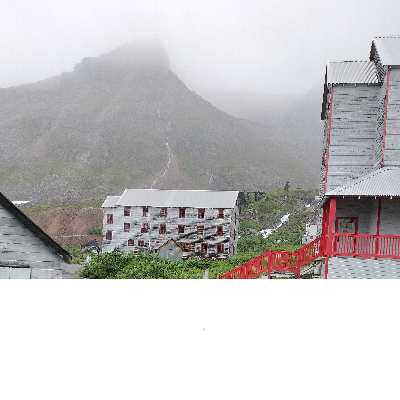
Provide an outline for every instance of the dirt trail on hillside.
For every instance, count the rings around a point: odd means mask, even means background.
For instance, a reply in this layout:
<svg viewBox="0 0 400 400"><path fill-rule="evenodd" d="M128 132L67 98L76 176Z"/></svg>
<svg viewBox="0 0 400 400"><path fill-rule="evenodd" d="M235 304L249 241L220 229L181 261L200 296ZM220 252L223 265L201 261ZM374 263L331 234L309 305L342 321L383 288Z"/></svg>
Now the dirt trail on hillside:
<svg viewBox="0 0 400 400"><path fill-rule="evenodd" d="M95 227L102 228L103 220L103 209L87 208L86 209L66 210L56 210L48 211L35 215L31 217L32 221L39 226L42 230L56 241L60 246L77 245L82 245L92 239L96 239L101 245L102 239L102 235L87 235L88 229Z"/></svg>

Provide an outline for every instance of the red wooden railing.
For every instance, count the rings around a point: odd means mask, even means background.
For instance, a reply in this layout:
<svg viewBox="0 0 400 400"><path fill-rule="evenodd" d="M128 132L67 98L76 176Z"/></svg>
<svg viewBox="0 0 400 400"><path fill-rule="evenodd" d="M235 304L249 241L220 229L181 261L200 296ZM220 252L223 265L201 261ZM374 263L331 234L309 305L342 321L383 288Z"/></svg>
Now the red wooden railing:
<svg viewBox="0 0 400 400"><path fill-rule="evenodd" d="M251 279L263 273L268 272L268 278L272 270L297 272L299 279L302 267L319 257L324 256L328 257L327 252L326 239L322 236L314 241L302 247L296 252L269 251L253 259L220 277L220 279ZM386 235L350 234L332 233L331 253L330 256L349 256L354 257L359 256L366 259L371 258L400 258L400 236Z"/></svg>
<svg viewBox="0 0 400 400"><path fill-rule="evenodd" d="M309 263L322 255L323 246L322 243L322 239L321 237L299 249L297 252L269 251L253 259L220 277L220 279L251 279L263 273L268 272L268 278L272 270L282 271L297 272L299 279L300 275L301 267Z"/></svg>
<svg viewBox="0 0 400 400"><path fill-rule="evenodd" d="M400 236L385 235L349 234L343 234L333 233L332 251L332 255L352 256L353 257L360 256L364 258L380 258L384 257L391 258L400 258Z"/></svg>

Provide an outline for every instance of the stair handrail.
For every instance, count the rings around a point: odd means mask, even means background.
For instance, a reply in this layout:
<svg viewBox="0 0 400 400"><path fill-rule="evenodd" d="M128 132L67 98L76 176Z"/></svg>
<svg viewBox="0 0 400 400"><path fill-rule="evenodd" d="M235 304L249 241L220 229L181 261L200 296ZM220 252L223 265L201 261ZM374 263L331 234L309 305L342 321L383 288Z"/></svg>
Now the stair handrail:
<svg viewBox="0 0 400 400"><path fill-rule="evenodd" d="M275 251L269 250L220 277L220 279L251 279L268 271L268 278L270 278L271 271L276 270L297 272L299 278L300 278L301 268L305 265L313 261L317 258L323 255L324 249L324 238L320 236L312 242L302 247L296 252ZM295 268L291 267L295 262Z"/></svg>

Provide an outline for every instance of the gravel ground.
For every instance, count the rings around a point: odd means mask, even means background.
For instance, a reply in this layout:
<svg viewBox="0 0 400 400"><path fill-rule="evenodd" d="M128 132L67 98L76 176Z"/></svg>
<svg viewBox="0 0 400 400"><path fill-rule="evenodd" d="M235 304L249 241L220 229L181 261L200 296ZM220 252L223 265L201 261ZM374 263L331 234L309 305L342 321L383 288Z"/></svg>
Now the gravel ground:
<svg viewBox="0 0 400 400"><path fill-rule="evenodd" d="M62 266L62 278L65 279L83 279L76 275L76 273L77 271L83 268L83 266L79 264L69 264L63 263Z"/></svg>

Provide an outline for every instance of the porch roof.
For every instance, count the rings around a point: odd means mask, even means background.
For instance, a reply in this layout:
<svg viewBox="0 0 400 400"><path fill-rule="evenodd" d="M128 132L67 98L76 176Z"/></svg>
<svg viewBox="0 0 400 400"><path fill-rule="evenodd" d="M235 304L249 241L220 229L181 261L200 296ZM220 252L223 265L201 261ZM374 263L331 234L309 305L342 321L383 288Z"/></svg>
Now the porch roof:
<svg viewBox="0 0 400 400"><path fill-rule="evenodd" d="M384 167L363 176L347 184L330 191L325 194L320 204L322 206L324 205L329 197L352 197L356 196L365 197L400 197L400 168L396 167Z"/></svg>

